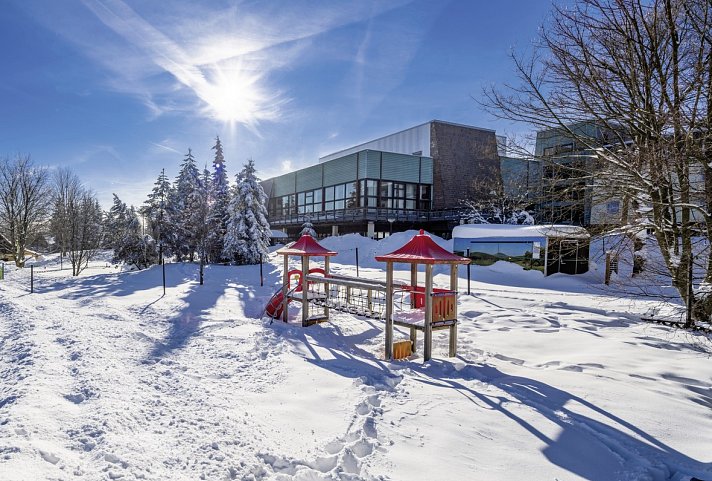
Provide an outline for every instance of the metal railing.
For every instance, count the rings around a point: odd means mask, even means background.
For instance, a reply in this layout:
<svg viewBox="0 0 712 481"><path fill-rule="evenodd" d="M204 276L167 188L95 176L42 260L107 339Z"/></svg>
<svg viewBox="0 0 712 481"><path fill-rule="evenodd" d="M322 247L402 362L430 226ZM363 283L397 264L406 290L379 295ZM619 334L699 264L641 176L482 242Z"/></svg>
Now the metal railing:
<svg viewBox="0 0 712 481"><path fill-rule="evenodd" d="M410 210L362 207L364 208L351 208L329 211L316 212L305 214L293 214L269 217L270 225L289 225L300 224L308 220L315 224L320 223L347 222L368 221L403 222L458 221L463 215L463 209L421 210Z"/></svg>

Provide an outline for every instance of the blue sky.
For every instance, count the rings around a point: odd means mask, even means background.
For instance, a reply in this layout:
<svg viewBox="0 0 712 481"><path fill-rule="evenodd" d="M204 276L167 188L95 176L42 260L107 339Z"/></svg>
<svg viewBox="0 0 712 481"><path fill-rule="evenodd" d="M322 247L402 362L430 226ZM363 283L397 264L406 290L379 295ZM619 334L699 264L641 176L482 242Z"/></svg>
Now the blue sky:
<svg viewBox="0 0 712 481"><path fill-rule="evenodd" d="M434 118L495 129L500 133L521 132L525 127L506 124L483 112L475 101L484 86L511 81L514 72L507 53L528 48L551 7L548 0L358 1L239 1L5 0L0 21L0 48L4 74L0 75L0 156L29 153L38 164L71 166L107 208L113 191L128 203L141 204L162 167L172 177L190 146L201 165L211 162L215 135L223 141L228 172L231 178L248 158L253 158L263 178L318 162L318 157Z"/></svg>

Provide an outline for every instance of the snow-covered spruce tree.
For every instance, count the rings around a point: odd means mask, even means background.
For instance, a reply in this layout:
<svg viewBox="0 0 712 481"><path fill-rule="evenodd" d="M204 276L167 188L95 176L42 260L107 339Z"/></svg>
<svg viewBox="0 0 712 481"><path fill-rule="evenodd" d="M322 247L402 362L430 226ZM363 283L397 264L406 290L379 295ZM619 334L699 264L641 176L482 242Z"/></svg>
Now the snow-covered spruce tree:
<svg viewBox="0 0 712 481"><path fill-rule="evenodd" d="M171 211L174 217L172 225L175 230L174 253L179 259L187 258L192 262L197 248L196 229L200 223L201 187L200 171L196 168L196 163L190 148L183 162L176 181L175 192L171 204Z"/></svg>
<svg viewBox="0 0 712 481"><path fill-rule="evenodd" d="M267 218L267 197L257 178L253 160L249 160L237 177L238 181L233 190L233 196L228 209L229 217L223 252L225 257L233 260L239 264L255 264L260 262L260 255L267 255L271 232Z"/></svg>
<svg viewBox="0 0 712 481"><path fill-rule="evenodd" d="M203 279L204 265L208 262L209 258L211 226L211 220L209 215L211 210L210 189L211 191L211 175L207 167L204 170L200 186L201 200L198 207L199 211L198 222L195 226L195 233L197 249L200 261L200 284L203 285Z"/></svg>
<svg viewBox="0 0 712 481"><path fill-rule="evenodd" d="M112 206L106 214L104 221L104 239L103 246L110 249L115 249L122 241L124 234L124 227L126 216L127 207L125 203L122 202L118 196L114 193Z"/></svg>
<svg viewBox="0 0 712 481"><path fill-rule="evenodd" d="M208 238L208 258L210 262L220 262L224 260L230 260L224 258L222 254L227 227L228 219L228 209L230 201L230 192L228 179L225 167L223 149L219 137L216 137L216 143L212 149L215 150L215 157L213 161L213 172L210 181L210 188L209 192L210 202L210 210L209 214L210 232Z"/></svg>
<svg viewBox="0 0 712 481"><path fill-rule="evenodd" d="M302 224L302 228L299 235L301 236L305 234L307 234L311 236L312 237L316 238L317 235L313 225L310 219L311 218L307 218L305 222Z"/></svg>
<svg viewBox="0 0 712 481"><path fill-rule="evenodd" d="M149 235L143 235L141 231L141 224L134 206L128 207L114 193L114 203L107 216L105 226L109 240L109 247L114 250L113 262L122 262L134 266L138 269L143 269L156 262L157 255L153 238Z"/></svg>
<svg viewBox="0 0 712 481"><path fill-rule="evenodd" d="M173 238L172 221L168 206L168 200L171 195L172 187L170 182L165 174L163 169L157 179L151 192L141 208L140 212L148 221L150 228L151 235L157 244L163 241L163 245L169 247L174 243L167 241ZM160 254L167 255L171 255L170 249L166 249Z"/></svg>

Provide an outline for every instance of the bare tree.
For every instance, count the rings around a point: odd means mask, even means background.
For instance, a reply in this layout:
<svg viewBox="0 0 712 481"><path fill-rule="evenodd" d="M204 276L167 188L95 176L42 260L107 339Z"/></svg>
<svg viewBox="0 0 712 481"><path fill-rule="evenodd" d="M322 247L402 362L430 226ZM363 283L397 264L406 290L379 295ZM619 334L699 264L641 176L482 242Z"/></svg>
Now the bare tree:
<svg viewBox="0 0 712 481"><path fill-rule="evenodd" d="M67 168L59 168L54 172L53 179L53 201L52 214L50 220L50 233L54 238L56 244L62 257L66 256L68 249L68 244L71 234L70 227L70 212L69 214L70 203L75 203L80 194L83 189L81 182L76 174Z"/></svg>
<svg viewBox="0 0 712 481"><path fill-rule="evenodd" d="M534 224L535 220L532 214L534 201L524 182L516 182L517 179L510 179L510 185L505 185L502 181L478 183L479 187L475 190L480 194L463 202L465 209L463 217L467 222L477 224L503 224L526 225Z"/></svg>
<svg viewBox="0 0 712 481"><path fill-rule="evenodd" d="M674 286L688 306L688 327L695 321L708 321L712 310L712 297L693 293L690 273L694 258L693 237L700 232L712 239L712 114L709 108L712 96L712 3L708 0L580 0L574 7L555 7L550 23L540 30L540 42L531 57L512 56L520 82L501 90L487 89L485 104L492 113L506 119L526 122L542 129L557 129L572 139L578 149L591 154L586 166L590 175L605 179L608 192L626 200L626 208L634 212L633 228L651 230L659 246L664 264ZM703 282L712 284L712 256L707 255ZM586 122L598 126L595 135L572 127Z"/></svg>
<svg viewBox="0 0 712 481"><path fill-rule="evenodd" d="M8 157L0 160L0 228L12 246L15 263L17 267L23 267L25 263L25 257L26 251L37 239L47 218L48 210L51 200L47 170L32 163L29 156L17 155L13 160Z"/></svg>
<svg viewBox="0 0 712 481"><path fill-rule="evenodd" d="M53 200L53 209L50 222L50 231L54 236L62 256L67 255L72 266L72 275L76 276L87 267L89 262L94 256L101 245L103 234L103 213L94 193L83 186L78 176L68 168L60 168L54 173Z"/></svg>

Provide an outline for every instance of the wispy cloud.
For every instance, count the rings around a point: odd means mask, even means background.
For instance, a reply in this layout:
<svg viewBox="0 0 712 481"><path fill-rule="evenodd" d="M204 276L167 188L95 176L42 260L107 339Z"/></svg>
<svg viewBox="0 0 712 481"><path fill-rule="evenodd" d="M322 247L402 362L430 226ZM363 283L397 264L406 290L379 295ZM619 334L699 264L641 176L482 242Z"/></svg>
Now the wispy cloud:
<svg viewBox="0 0 712 481"><path fill-rule="evenodd" d="M144 3L130 4L121 0L82 0L83 12L56 6L37 8L36 14L48 26L72 41L109 72L108 84L114 89L133 95L142 100L153 116L159 116L171 112L198 112L201 116L254 128L261 122L279 120L289 99L289 87L276 85L270 80L273 73L297 61L309 39L344 25L365 20L397 6L380 2L266 2L248 5L233 4L220 8L210 1L206 6L187 1L160 8Z"/></svg>

